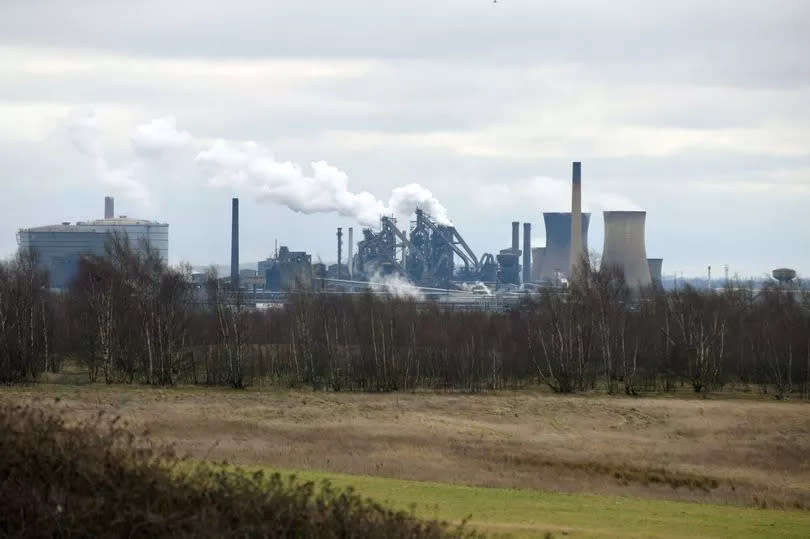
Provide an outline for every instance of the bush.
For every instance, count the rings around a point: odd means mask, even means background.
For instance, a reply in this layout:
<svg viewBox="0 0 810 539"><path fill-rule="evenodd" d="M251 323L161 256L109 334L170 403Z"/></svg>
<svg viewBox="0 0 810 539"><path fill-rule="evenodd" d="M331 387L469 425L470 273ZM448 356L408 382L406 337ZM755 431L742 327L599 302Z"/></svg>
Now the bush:
<svg viewBox="0 0 810 539"><path fill-rule="evenodd" d="M282 479L280 475L251 474L234 467L190 463L177 457L170 447L153 445L146 437L137 437L125 428L99 415L96 420L69 426L59 414L37 408L0 404L0 536L55 537L226 537L451 537L472 536L471 532L434 521L420 521L411 514L387 509L350 491L337 491L325 484L319 486Z"/></svg>

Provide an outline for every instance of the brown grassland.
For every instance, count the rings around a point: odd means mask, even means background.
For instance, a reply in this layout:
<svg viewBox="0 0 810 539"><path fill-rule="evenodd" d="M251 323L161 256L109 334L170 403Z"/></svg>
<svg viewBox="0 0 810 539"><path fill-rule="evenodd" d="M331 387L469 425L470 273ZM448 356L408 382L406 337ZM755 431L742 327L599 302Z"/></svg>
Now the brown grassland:
<svg viewBox="0 0 810 539"><path fill-rule="evenodd" d="M76 419L103 412L120 417L136 430L147 430L152 438L174 444L179 451L201 459L226 460L233 463L486 486L511 487L769 507L810 509L810 405L803 402L782 402L737 396L625 398L602 395L559 396L537 390L483 394L430 393L356 394L254 388L242 391L213 388L185 387L163 389L123 386L46 383L27 386L11 386L0 389L0 399L22 403L48 403L59 398L57 406Z"/></svg>

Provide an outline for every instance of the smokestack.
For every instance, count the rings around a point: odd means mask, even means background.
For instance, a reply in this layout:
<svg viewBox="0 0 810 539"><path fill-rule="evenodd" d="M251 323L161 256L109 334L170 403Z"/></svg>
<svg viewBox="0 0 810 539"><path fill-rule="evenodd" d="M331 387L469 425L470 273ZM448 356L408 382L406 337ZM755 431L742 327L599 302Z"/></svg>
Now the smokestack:
<svg viewBox="0 0 810 539"><path fill-rule="evenodd" d="M516 254L519 250L519 228L520 224L517 220L512 223L512 249Z"/></svg>
<svg viewBox="0 0 810 539"><path fill-rule="evenodd" d="M341 277L342 245L342 228L338 226L337 231L337 278L340 279Z"/></svg>
<svg viewBox="0 0 810 539"><path fill-rule="evenodd" d="M575 274L577 266L581 263L584 252L581 236L581 166L581 162L573 162L572 179L572 199L571 222L571 231L570 235L571 241L569 272L569 278L573 278Z"/></svg>
<svg viewBox="0 0 810 539"><path fill-rule="evenodd" d="M114 198L110 196L106 196L104 200L105 202L104 219L114 219Z"/></svg>
<svg viewBox="0 0 810 539"><path fill-rule="evenodd" d="M231 283L232 289L237 290L239 289L239 198L232 198L232 227L231 250Z"/></svg>
<svg viewBox="0 0 810 539"><path fill-rule="evenodd" d="M523 282L528 284L532 279L532 263L531 259L532 255L531 244L531 223L524 223L523 228L523 232L524 236L523 241Z"/></svg>
<svg viewBox="0 0 810 539"><path fill-rule="evenodd" d="M348 268L349 278L353 280L353 228L349 226L348 231Z"/></svg>

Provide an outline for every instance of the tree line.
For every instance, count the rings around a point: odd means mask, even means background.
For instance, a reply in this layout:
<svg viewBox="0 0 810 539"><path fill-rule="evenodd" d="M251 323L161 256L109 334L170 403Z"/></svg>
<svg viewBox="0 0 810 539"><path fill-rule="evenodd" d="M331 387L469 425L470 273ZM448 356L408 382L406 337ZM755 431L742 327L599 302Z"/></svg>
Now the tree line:
<svg viewBox="0 0 810 539"><path fill-rule="evenodd" d="M696 392L716 390L732 384L754 386L777 397L810 396L810 293L766 283L757 291L749 286L730 286L718 292L699 289L631 291L616 268L593 270L586 260L566 291L548 289L505 311L455 310L433 303L374 295L347 296L305 293L292 295L284 306L260 310L245 304L243 296L228 291L212 270L204 287L193 286L189 267L170 268L147 245L135 250L125 238L111 237L105 258L83 258L75 281L67 291L51 292L34 252L20 252L14 260L0 263L0 382L34 380L45 371L59 372L66 360L84 365L91 381L114 383L227 385L238 389L256 383L339 391L390 391L423 388L473 391L527 387L542 384L561 394L598 389L630 395L687 388Z"/></svg>

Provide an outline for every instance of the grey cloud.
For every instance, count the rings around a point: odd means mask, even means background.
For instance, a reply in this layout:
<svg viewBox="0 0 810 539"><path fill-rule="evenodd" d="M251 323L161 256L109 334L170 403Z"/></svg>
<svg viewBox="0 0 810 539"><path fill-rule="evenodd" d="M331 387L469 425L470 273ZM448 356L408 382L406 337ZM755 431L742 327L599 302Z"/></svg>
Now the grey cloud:
<svg viewBox="0 0 810 539"><path fill-rule="evenodd" d="M527 64L554 61L606 66L605 75L628 64L644 65L664 76L673 68L686 79L756 85L806 85L810 79L810 61L805 53L810 6L801 0L770 2L749 1L683 2L587 1L553 4L528 0L513 0L495 5L485 0L465 0L389 2L365 1L334 2L240 1L224 3L213 0L199 0L193 4L150 1L131 3L96 0L79 3L66 1L50 3L46 10L37 2L14 0L6 3L0 29L3 42L76 48L101 48L130 54L158 57L363 57L437 60L442 58L467 63Z"/></svg>
<svg viewBox="0 0 810 539"><path fill-rule="evenodd" d="M665 256L665 268L702 273L706 263L729 263L744 273L762 272L775 263L809 267L806 206L810 205L810 115L810 57L807 53L810 4L802 1L571 2L557 5L531 0L455 0L276 2L259 1L131 2L100 0L49 2L6 0L0 20L0 110L13 114L0 128L0 175L5 197L16 201L0 212L0 256L13 252L15 228L98 216L107 187L94 179L92 165L46 128L55 116L78 106L98 106L100 118L112 117L104 140L111 166L122 166L134 158L129 137L135 125L168 115L176 115L178 128L200 137L258 141L281 160L303 163L325 160L348 173L352 187L385 199L395 186L418 181L436 195L476 251L494 251L508 242L511 219L532 221L540 237L540 202L527 196L504 208L479 203L475 190L484 185L518 186L537 175L567 181L573 159L584 162L585 188L623 195L648 211L648 253ZM172 260L202 264L228 260L228 189L202 188L196 169L163 163L140 170L153 196L149 207L123 196L116 203L125 213L171 222ZM355 224L335 215L298 215L282 207L243 200L244 258L254 260L271 252L273 238L334 260L334 226ZM593 224L591 244L600 247L599 218Z"/></svg>

